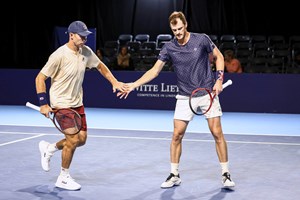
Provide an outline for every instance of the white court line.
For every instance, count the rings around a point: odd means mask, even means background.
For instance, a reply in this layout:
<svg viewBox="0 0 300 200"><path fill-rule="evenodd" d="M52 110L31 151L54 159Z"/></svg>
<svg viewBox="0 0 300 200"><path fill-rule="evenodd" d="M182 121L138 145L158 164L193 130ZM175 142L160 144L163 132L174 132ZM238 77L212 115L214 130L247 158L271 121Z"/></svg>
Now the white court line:
<svg viewBox="0 0 300 200"><path fill-rule="evenodd" d="M92 135L88 137L92 137L106 138L121 139L129 139L146 140L171 140L171 138L159 138L141 137L137 137L119 136L106 136ZM238 141L227 141L227 143L231 143L248 144L254 144L277 145L287 145L296 146L300 146L300 143L286 143L268 142L256 142ZM192 142L216 142L213 140L207 140L189 139L185 139L184 137L183 141Z"/></svg>
<svg viewBox="0 0 300 200"><path fill-rule="evenodd" d="M19 142L28 140L39 137L44 136L44 134L38 134L40 135L36 135L34 136L21 139L12 141L10 142L2 143L1 142L0 147L3 146L10 144L11 144Z"/></svg>
<svg viewBox="0 0 300 200"><path fill-rule="evenodd" d="M89 126L88 130L89 129L100 130L114 130L119 131L117 130L124 131L141 131L160 132L173 132L173 129L155 129L157 130L151 129L145 129L139 128L141 129L127 128L111 128L99 127ZM260 133L242 132L232 132L228 131L228 133L224 132L225 135L243 135L266 136L285 136L300 137L300 135L290 134L278 134ZM55 128L52 124L48 126L44 125L34 125L18 124L20 125L12 124L5 124L5 126L20 126L29 127L48 128ZM201 131L187 130L186 133L207 134L212 134L208 131ZM1 127L1 123L0 125Z"/></svg>
<svg viewBox="0 0 300 200"><path fill-rule="evenodd" d="M1 133L6 134L18 134L23 135L21 134L26 135L34 135L38 134L42 136L45 135L51 135L47 133L40 133L26 132L16 132L8 131L10 132L4 131L0 131L0 134L3 134Z"/></svg>
<svg viewBox="0 0 300 200"><path fill-rule="evenodd" d="M108 136L103 136L96 134L98 135L88 135L88 137L97 138L102 138L121 139L127 139L146 140L166 140L170 141L172 139L170 138L164 138L150 137L146 137L126 136L112 136L114 135ZM300 143L290 143L270 142L260 142L242 141L227 141L227 143L247 144L251 144L270 145L279 145L296 146L300 146ZM38 135L23 139L12 141L14 142L3 143L5 144L0 144L0 146L2 146L13 143L39 137L43 136L52 135L61 136L61 134L38 134ZM183 141L192 142L214 142L214 140L210 140L190 139L185 139L184 137ZM0 133L9 134L33 134L35 133L19 132L0 132Z"/></svg>

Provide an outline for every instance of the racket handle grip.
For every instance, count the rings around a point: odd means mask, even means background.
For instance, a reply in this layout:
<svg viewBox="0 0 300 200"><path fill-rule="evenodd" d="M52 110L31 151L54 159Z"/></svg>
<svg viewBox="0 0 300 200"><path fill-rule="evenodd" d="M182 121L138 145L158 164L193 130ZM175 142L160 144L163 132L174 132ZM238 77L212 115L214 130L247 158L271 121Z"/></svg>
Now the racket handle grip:
<svg viewBox="0 0 300 200"><path fill-rule="evenodd" d="M233 81L232 83L232 80L229 80L223 84L223 89L230 85L232 85Z"/></svg>
<svg viewBox="0 0 300 200"><path fill-rule="evenodd" d="M40 111L40 107L33 104L29 102L28 103L27 101L26 106L35 110Z"/></svg>

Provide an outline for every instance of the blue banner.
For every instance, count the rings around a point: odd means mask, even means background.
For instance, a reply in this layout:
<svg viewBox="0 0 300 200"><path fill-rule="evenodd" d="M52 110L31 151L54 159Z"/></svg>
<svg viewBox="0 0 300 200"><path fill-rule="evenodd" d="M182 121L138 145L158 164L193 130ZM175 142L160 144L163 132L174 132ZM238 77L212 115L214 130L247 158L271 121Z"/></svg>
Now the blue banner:
<svg viewBox="0 0 300 200"><path fill-rule="evenodd" d="M300 114L300 93L297 91L300 84L300 74L252 74L250 73L236 74L225 73L225 81L231 79L234 83L225 89L219 96L223 111L226 112L241 112L264 113L291 113ZM84 91L84 103L86 107L138 109L171 110L175 108L176 101L175 97L178 91L176 84L176 76L174 72L161 72L155 79L131 92L127 99L119 99L113 91L110 83L97 71L87 71L85 77L83 85ZM0 95L0 104L5 105L24 105L28 101L38 104L35 87L35 78L39 70L1 69L0 72L0 87L2 95ZM146 72L126 71L111 71L119 81L126 82L133 82L142 76ZM47 86L49 89L50 79L47 79Z"/></svg>

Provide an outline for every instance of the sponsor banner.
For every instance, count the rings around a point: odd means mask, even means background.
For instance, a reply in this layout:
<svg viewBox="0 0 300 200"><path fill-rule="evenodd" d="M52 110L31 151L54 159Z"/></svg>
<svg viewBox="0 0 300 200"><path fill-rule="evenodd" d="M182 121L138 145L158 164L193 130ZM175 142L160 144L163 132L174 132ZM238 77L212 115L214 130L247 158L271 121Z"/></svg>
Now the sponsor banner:
<svg viewBox="0 0 300 200"><path fill-rule="evenodd" d="M275 113L293 113L300 114L300 109L299 105L300 99L300 93L297 92L300 81L300 74L252 74L248 73L238 74L233 74L225 73L225 81L231 79L234 83L225 89L219 96L223 112L230 112ZM110 83L97 71L87 71L85 77L83 85L84 103L86 107L110 108L133 109L173 110L174 110L176 101L175 97L178 91L176 84L176 76L174 72L161 72L155 79L131 92L127 99L119 99L113 91ZM24 105L28 101L38 105L38 101L35 88L35 78L39 71L38 69L2 69L0 72L0 88L3 95L0 96L0 105ZM146 72L128 71L112 71L118 80L124 82L133 82L142 76ZM49 88L51 79L47 79L47 87Z"/></svg>
<svg viewBox="0 0 300 200"><path fill-rule="evenodd" d="M121 99L117 98L115 93L112 93L112 89L109 83L104 79L100 77L98 73L91 72L87 72L85 79L84 88L85 98L84 96L86 106L104 107L115 108L124 108L147 109L154 109L171 110L175 108L176 101L175 97L178 92L178 88L176 84L176 75L172 72L163 72L157 77L150 82L139 87L132 91L126 99ZM126 82L132 82L136 80L142 76L144 72L126 72L112 71L119 81ZM94 86L92 90L89 86L92 82ZM99 88L98 92L93 91L95 87ZM97 82L104 82L98 84Z"/></svg>

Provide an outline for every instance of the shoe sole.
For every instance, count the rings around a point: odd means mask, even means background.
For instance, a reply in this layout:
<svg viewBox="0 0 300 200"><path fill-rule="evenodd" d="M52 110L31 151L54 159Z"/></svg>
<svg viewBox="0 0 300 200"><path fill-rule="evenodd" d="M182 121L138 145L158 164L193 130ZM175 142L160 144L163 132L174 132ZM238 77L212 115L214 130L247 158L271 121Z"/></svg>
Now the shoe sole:
<svg viewBox="0 0 300 200"><path fill-rule="evenodd" d="M55 185L55 187L60 188L66 190L74 191L82 189L80 188L82 187L75 189L73 189L67 188L63 186Z"/></svg>
<svg viewBox="0 0 300 200"><path fill-rule="evenodd" d="M161 186L162 189L166 189L178 186L182 183L180 182L178 183L174 183L172 186L168 187L163 187Z"/></svg>
<svg viewBox="0 0 300 200"><path fill-rule="evenodd" d="M231 186L227 186L223 185L223 189L234 190L235 185Z"/></svg>

